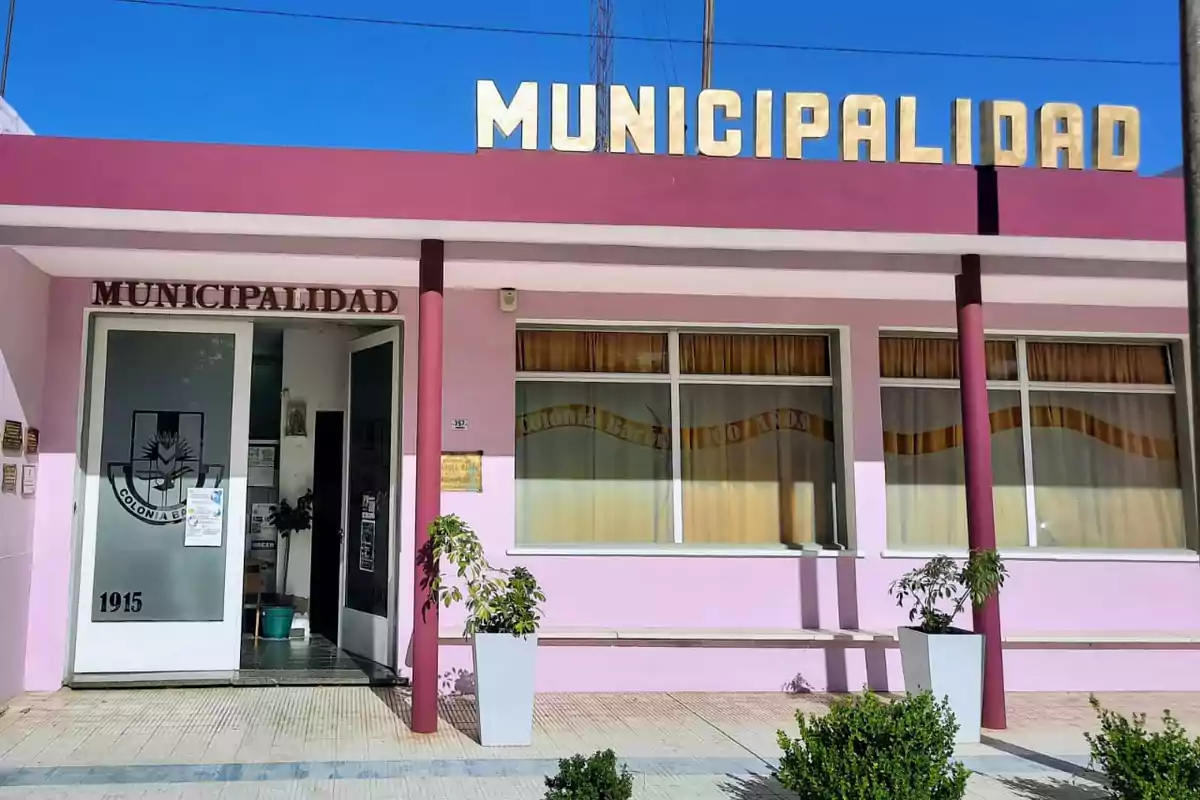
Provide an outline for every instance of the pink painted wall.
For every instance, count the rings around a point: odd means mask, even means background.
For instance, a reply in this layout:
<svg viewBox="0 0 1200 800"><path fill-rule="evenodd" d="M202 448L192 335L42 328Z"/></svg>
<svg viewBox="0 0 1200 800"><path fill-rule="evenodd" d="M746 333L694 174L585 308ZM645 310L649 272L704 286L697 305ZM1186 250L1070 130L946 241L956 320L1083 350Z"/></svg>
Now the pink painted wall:
<svg viewBox="0 0 1200 800"><path fill-rule="evenodd" d="M87 280L50 278L50 305L47 317L46 363L45 372L40 487L34 531L28 624L29 640L25 661L25 687L32 691L53 691L62 685L69 645L74 509L71 501L82 467L78 451L81 363L84 329L83 307L90 301L91 284Z"/></svg>
<svg viewBox="0 0 1200 800"><path fill-rule="evenodd" d="M0 140L0 204L86 208L146 209L362 218L539 222L763 229L976 233L976 171L970 167L771 159L638 156L497 150L458 154L10 136ZM1092 171L1028 169L997 171L1001 235L1183 241L1182 180ZM798 186L821 189L796 192Z"/></svg>
<svg viewBox="0 0 1200 800"><path fill-rule="evenodd" d="M45 275L12 250L3 247L0 251L0 280L4 287L4 302L0 314L0 421L15 420L26 426L44 428L42 406L49 280ZM18 468L18 492L0 494L0 703L23 689L27 634L27 615L30 604L30 579L33 551L36 500L20 494L20 468L27 464L45 463L45 457L28 457L16 452L5 452L0 461ZM46 496L47 488L43 482L38 488L38 498ZM64 497L51 489L48 493L63 503Z"/></svg>
<svg viewBox="0 0 1200 800"><path fill-rule="evenodd" d="M443 505L475 526L494 562L527 564L546 588L545 625L560 627L648 628L745 628L852 627L890 632L906 621L886 592L891 580L919 563L914 558L886 557L886 513L878 374L878 329L901 326L954 328L953 303L804 300L543 293L522 291L517 315L500 313L494 292L451 292L447 302L446 415L470 418L469 432L446 432L446 449L482 449L485 453L485 489L482 495L444 494ZM857 558L643 556L505 555L514 545L513 413L514 339L517 320L689 321L711 323L849 326ZM854 688L864 684L899 687L901 678L894 652L866 655L862 650L590 647L553 646L543 650L538 683L544 690L777 689L801 673L812 687ZM1200 607L1200 570L1195 563L1010 560L1011 580L1003 595L1003 626L1009 632L1197 630L1195 609ZM1081 688L1080 675L1099 688L1155 688L1140 677L1184 664L1179 653L1144 651L1133 653L1013 650L1006 657L1014 690ZM987 307L986 325L992 330L1182 334L1187 329L1184 310L995 305ZM444 670L470 668L467 647L443 646ZM1173 687L1200 689L1200 676L1178 673L1169 682ZM443 632L457 633L461 611L443 615Z"/></svg>
<svg viewBox="0 0 1200 800"><path fill-rule="evenodd" d="M484 491L480 494L443 493L443 512L461 515L478 530L493 562L527 564L547 589L547 626L712 628L837 627L889 630L904 621L887 596L887 583L916 562L886 556L882 439L879 422L877 331L891 326L954 327L954 307L948 303L538 293L522 290L517 315L500 312L495 291L450 290L446 296L446 369L444 450L484 451ZM852 414L854 507L858 558L508 555L514 544L514 343L517 318L845 326L848 330ZM894 650L755 648L597 647L547 646L539 664L539 686L544 690L622 690L649 689L776 690L800 676L814 689L900 686L898 654ZM43 422L46 471L37 507L25 683L31 689L53 689L61 680L67 647L71 525L70 498L74 479L82 314L87 298L87 282L53 280L46 388L48 418ZM1011 632L1167 630L1196 630L1195 609L1200 606L1200 571L1195 563L1067 562L1014 559L1002 603L1005 629ZM1006 655L1009 686L1015 690L1153 688L1200 688L1200 672L1182 667L1200 659L1178 651L1009 651ZM987 324L993 330L1088 331L1180 334L1187 328L1184 310L997 305L987 307ZM404 663L411 628L412 464L415 399L416 298L413 289L403 289L401 311L406 321L398 643ZM442 649L442 671L470 668L469 648L445 644ZM443 613L442 632L457 633L463 613L458 609ZM467 431L452 430L454 418L467 419Z"/></svg>

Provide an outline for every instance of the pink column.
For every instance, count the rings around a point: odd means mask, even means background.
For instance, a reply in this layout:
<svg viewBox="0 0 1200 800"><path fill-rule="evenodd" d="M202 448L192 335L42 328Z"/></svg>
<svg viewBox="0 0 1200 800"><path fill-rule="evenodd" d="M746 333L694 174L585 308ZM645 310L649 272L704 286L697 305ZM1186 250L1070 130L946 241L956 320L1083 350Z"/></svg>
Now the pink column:
<svg viewBox="0 0 1200 800"><path fill-rule="evenodd" d="M961 260L961 272L956 278L956 297L960 360L960 378L968 526L968 545L971 550L990 550L996 547L991 450L991 427L987 388L986 360L982 302L980 256L964 255ZM991 729L1006 729L1006 717L1000 609L998 596L973 609L974 630L984 636L984 665L982 725Z"/></svg>
<svg viewBox="0 0 1200 800"><path fill-rule="evenodd" d="M428 546L430 526L440 513L441 486L440 473L442 438L444 244L441 240L422 240L420 255L418 330L418 373L417 402L414 595L412 704L411 729L418 733L432 733L437 731L438 669L438 605L429 601L428 579L437 564L429 564L423 556Z"/></svg>

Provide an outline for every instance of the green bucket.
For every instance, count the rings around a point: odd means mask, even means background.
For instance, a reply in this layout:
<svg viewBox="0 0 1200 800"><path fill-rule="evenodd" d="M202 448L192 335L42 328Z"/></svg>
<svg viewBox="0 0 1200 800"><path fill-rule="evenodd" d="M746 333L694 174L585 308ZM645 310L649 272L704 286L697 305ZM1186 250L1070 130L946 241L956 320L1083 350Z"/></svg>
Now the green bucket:
<svg viewBox="0 0 1200 800"><path fill-rule="evenodd" d="M261 636L266 639L289 639L295 611L292 606L263 606L262 611L262 617Z"/></svg>

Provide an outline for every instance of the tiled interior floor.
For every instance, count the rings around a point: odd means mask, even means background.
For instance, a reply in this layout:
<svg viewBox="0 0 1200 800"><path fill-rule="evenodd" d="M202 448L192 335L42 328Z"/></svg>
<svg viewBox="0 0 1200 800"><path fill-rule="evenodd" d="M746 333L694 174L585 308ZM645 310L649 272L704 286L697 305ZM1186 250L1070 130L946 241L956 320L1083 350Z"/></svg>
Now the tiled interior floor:
<svg viewBox="0 0 1200 800"><path fill-rule="evenodd" d="M320 635L314 635L307 641L297 639L283 640L256 639L252 636L243 637L240 669L233 683L245 686L286 684L291 685L358 685L389 686L397 684L396 674L386 667L338 649L336 645Z"/></svg>

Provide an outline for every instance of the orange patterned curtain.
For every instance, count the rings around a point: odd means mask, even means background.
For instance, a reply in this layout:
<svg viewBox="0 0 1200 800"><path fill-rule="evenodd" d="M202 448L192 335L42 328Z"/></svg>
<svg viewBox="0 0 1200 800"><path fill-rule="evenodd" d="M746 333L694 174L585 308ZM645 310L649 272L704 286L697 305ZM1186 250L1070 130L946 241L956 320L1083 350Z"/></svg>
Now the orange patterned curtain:
<svg viewBox="0 0 1200 800"><path fill-rule="evenodd" d="M516 370L527 372L628 373L662 374L667 372L667 337L665 333L618 332L560 330L518 330L517 335L517 349Z"/></svg>
<svg viewBox="0 0 1200 800"><path fill-rule="evenodd" d="M956 379L960 377L958 345L957 339L922 337L880 337L880 363L881 377L901 379ZM998 340L985 342L985 354L987 362L987 377L991 380L1016 380L1018 376L1015 341Z"/></svg>
<svg viewBox="0 0 1200 800"><path fill-rule="evenodd" d="M1171 384L1167 347L1160 345L1138 345L1074 342L1029 342L1027 346L1029 377L1033 381L1090 383L1167 385Z"/></svg>
<svg viewBox="0 0 1200 800"><path fill-rule="evenodd" d="M829 340L822 336L769 335L753 334L710 334L686 333L680 335L680 369L683 374L781 376L830 376Z"/></svg>

